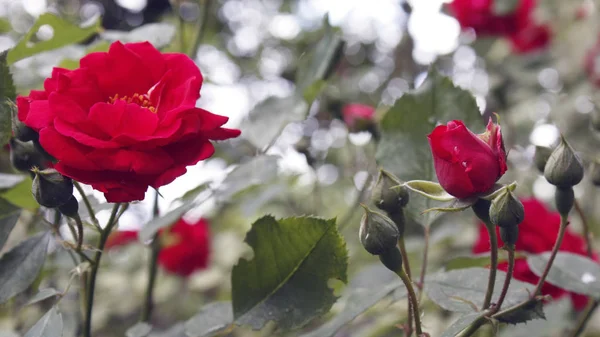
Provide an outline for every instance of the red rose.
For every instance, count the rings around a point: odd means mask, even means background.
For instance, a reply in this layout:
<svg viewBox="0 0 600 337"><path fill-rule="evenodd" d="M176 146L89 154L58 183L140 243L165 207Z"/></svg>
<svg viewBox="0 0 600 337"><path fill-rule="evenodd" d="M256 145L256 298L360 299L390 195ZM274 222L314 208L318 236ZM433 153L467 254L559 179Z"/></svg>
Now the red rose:
<svg viewBox="0 0 600 337"><path fill-rule="evenodd" d="M450 9L463 28L470 28L474 29L477 35L498 36L504 36L511 35L527 25L530 20L531 13L535 6L535 0L520 0L513 12L500 15L494 13L494 0L454 0L450 5Z"/></svg>
<svg viewBox="0 0 600 337"><path fill-rule="evenodd" d="M551 38L550 28L545 25L533 25L522 29L510 37L511 44L514 52L522 54L540 50L545 48L549 45Z"/></svg>
<svg viewBox="0 0 600 337"><path fill-rule="evenodd" d="M560 215L554 212L550 212L542 203L535 199L522 200L525 211L525 219L519 226L519 235L516 245L516 251L538 254L552 250L557 237L560 225ZM587 296L569 292L546 282L542 288L542 294L551 295L554 299L570 294L574 307L578 310L584 308L587 303ZM586 255L586 244L584 238L568 230L566 231L560 250L584 256ZM515 279L537 285L539 278L530 270L525 258L518 258L515 262L515 268L513 274ZM473 253L484 253L490 251L489 236L483 222L479 226L479 236L473 248ZM505 271L508 267L507 262L499 264L498 269ZM504 245L499 237L499 246Z"/></svg>
<svg viewBox="0 0 600 337"><path fill-rule="evenodd" d="M485 133L477 135L470 131L462 122L457 120L449 122L445 125L437 126L428 137L434 161L434 165L439 182L446 191L457 198L466 198L490 190L496 182L507 170L505 153L500 126L490 120Z"/></svg>
<svg viewBox="0 0 600 337"><path fill-rule="evenodd" d="M186 277L192 274L194 271L203 269L207 267L209 261L210 251L210 238L209 227L207 221L202 219L195 223L188 223L181 219L168 230L159 232L159 238L163 246L160 251L158 258L158 264L171 273ZM105 247L107 249L124 245L137 240L138 231L119 231L110 235Z"/></svg>
<svg viewBox="0 0 600 337"><path fill-rule="evenodd" d="M190 58L183 54L175 53L161 53L149 43L127 43L114 42L108 52L92 53L82 58L78 69L72 70L54 68L51 77L45 80L43 91L32 90L29 96L17 98L18 118L39 133L39 141L43 148L59 161L54 166L60 173L73 179L87 184L104 193L108 202L126 202L143 199L148 186L156 188L169 183L186 172L186 166L192 165L211 156L215 149L209 140L222 140L238 136L240 131L220 127L229 119L195 107L203 78L198 68Z"/></svg>
<svg viewBox="0 0 600 337"><path fill-rule="evenodd" d="M375 110L373 107L363 104L353 103L345 105L342 109L342 116L345 123L350 131L354 132L359 131L363 131L367 129L368 124L372 123L375 114Z"/></svg>

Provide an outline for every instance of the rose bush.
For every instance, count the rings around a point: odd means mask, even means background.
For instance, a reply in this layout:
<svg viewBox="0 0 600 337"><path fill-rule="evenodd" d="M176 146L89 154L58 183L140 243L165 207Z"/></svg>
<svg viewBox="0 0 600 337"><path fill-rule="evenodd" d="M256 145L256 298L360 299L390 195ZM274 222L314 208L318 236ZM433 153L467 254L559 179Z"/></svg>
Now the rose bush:
<svg viewBox="0 0 600 337"><path fill-rule="evenodd" d="M551 251L558 235L560 223L560 215L555 212L551 212L539 201L535 199L526 199L522 201L525 211L525 219L519 226L519 235L515 246L517 252L523 252L536 254ZM568 229L559 251L568 252L584 256L586 255L586 244L584 238ZM587 296L572 293L546 282L542 288L542 293L557 298L568 295L571 297L574 307L578 310L583 309L587 302ZM537 283L539 279L530 269L525 258L518 258L515 262L515 267L513 275L515 279L533 284ZM478 238L472 249L473 253L484 253L490 251L489 236L484 224L480 222ZM498 269L506 271L508 266L507 261L499 264ZM499 246L504 245L499 235L499 229L495 228L498 232Z"/></svg>
<svg viewBox="0 0 600 337"><path fill-rule="evenodd" d="M103 193L109 202L126 202L143 199L148 186L156 188L169 183L186 172L186 166L192 165L211 156L215 150L210 140L222 140L238 136L240 131L221 127L229 119L196 107L203 78L198 68L190 58L183 54L175 53L161 53L149 43L127 43L114 42L108 52L91 53L81 59L79 68L72 70L54 68L51 77L44 81L44 90L33 90L28 96L17 97L18 119L39 133L39 142L44 149L57 160L54 166L60 173L73 179L90 185Z"/></svg>
<svg viewBox="0 0 600 337"><path fill-rule="evenodd" d="M158 263L167 271L174 274L186 277L190 275L195 271L203 269L207 267L210 255L210 235L208 222L204 219L200 219L194 223L189 223L180 218L169 230L159 232L159 239L162 246L158 258ZM138 231L125 230L115 232L110 235L105 247L109 249L116 247L121 246L137 241L138 237Z"/></svg>
<svg viewBox="0 0 600 337"><path fill-rule="evenodd" d="M428 137L432 153L435 170L441 186L450 194L458 198L466 198L490 190L496 182L507 170L506 157L500 126L490 120L485 133L476 135L467 128L462 121L455 120L436 127Z"/></svg>

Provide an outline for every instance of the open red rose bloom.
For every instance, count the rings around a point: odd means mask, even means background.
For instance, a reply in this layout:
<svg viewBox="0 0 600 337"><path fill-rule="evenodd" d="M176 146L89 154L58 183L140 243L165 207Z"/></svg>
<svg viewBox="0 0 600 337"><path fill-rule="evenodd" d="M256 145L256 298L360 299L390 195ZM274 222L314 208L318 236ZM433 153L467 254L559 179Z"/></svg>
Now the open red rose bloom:
<svg viewBox="0 0 600 337"><path fill-rule="evenodd" d="M209 226L207 220L201 219L195 223L189 223L180 218L169 230L159 232L159 239L162 246L158 258L158 263L167 271L174 274L186 277L190 275L195 271L207 268L210 255L210 239ZM110 235L105 246L106 249L122 246L138 240L138 231L124 230L126 231L116 231Z"/></svg>
<svg viewBox="0 0 600 337"><path fill-rule="evenodd" d="M477 136L467 128L462 121L457 120L449 122L445 125L437 126L428 137L433 157L434 165L440 185L450 194L458 198L466 198L489 191L495 183L507 170L506 157L500 126L493 123L490 118L486 132Z"/></svg>
<svg viewBox="0 0 600 337"><path fill-rule="evenodd" d="M550 212L542 203L535 199L524 199L523 203L525 212L525 219L519 226L519 235L516 244L516 252L523 252L537 254L551 251L558 235L560 224L560 215L555 212ZM542 288L543 295L551 295L554 299L569 295L576 310L581 310L587 305L587 296L568 292L558 287L545 282ZM560 251L586 256L586 244L584 238L577 234L567 230L561 246ZM525 258L516 258L513 275L515 279L533 284L537 283L540 279L530 269ZM479 236L473 248L473 253L484 253L490 251L489 235L483 223L479 223ZM506 271L508 267L508 262L499 263L498 269ZM498 228L499 247L503 245ZM595 253L593 259L599 260Z"/></svg>
<svg viewBox="0 0 600 337"><path fill-rule="evenodd" d="M149 43L127 43L114 42L109 51L92 53L82 58L78 69L72 70L54 68L51 77L44 81L44 91L32 90L29 96L17 98L18 118L28 126L39 132L39 141L42 147L58 161L53 167L63 175L87 184L104 193L108 202L126 202L143 199L148 186L156 188L169 183L186 172L186 166L192 165L211 156L215 150L210 140L223 140L238 136L240 131L221 127L229 119L196 107L203 78L196 64L187 55L176 53L161 53Z"/></svg>

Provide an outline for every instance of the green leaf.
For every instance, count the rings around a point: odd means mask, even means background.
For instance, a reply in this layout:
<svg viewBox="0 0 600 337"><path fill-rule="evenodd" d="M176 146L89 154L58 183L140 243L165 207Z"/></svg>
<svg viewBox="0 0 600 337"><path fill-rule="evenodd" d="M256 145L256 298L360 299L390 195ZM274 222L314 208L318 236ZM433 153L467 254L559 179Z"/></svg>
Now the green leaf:
<svg viewBox="0 0 600 337"><path fill-rule="evenodd" d="M43 288L45 289L40 289L37 294L30 298L26 305L30 305L47 299L51 297L53 297L61 295L61 292L53 288Z"/></svg>
<svg viewBox="0 0 600 337"><path fill-rule="evenodd" d="M381 139L377 149L376 158L381 166L403 180L434 180L433 164L427 136L431 132L438 122L445 122L456 119L462 120L470 128L483 128L482 119L474 98L471 93L455 86L450 79L441 75L436 70L431 69L425 82L417 89L412 92L405 94L387 111L381 122Z"/></svg>
<svg viewBox="0 0 600 337"><path fill-rule="evenodd" d="M275 321L280 329L286 330L301 327L314 318L327 312L331 307L336 298L328 285L329 279L337 279L346 282L347 254L345 243L338 231L334 220L326 220L310 217L289 218L278 220L270 216L264 216L256 221L247 235L245 241L255 252L252 260L241 259L232 271L232 296L234 317L238 325L250 325L255 329L260 329L269 321Z"/></svg>
<svg viewBox="0 0 600 337"><path fill-rule="evenodd" d="M594 261L584 256L574 254L565 252L558 252L546 279L546 282L567 290L573 292L590 296L600 299L600 266ZM527 261L530 268L539 277L543 272L550 256L550 252L546 252L538 255L530 255Z"/></svg>
<svg viewBox="0 0 600 337"><path fill-rule="evenodd" d="M24 337L63 337L63 321L62 316L57 307L53 306L30 330L26 332Z"/></svg>
<svg viewBox="0 0 600 337"><path fill-rule="evenodd" d="M204 191L208 189L210 184L207 182L205 182L191 189L186 192L180 197L175 200L183 201L188 200L192 200L195 198Z"/></svg>
<svg viewBox="0 0 600 337"><path fill-rule="evenodd" d="M215 194L215 198L222 200L228 200L237 193L251 186L264 184L277 177L278 170L277 157L270 155L263 155L254 157L248 161L239 165L229 173L217 190Z"/></svg>
<svg viewBox="0 0 600 337"><path fill-rule="evenodd" d="M3 255L0 259L0 304L5 302L14 296L22 292L33 283L41 269L46 259L47 249L51 236L49 231L44 233L40 233L27 239Z"/></svg>
<svg viewBox="0 0 600 337"><path fill-rule="evenodd" d="M9 236L17 222L21 214L21 210L5 200L0 198L0 251L3 248Z"/></svg>
<svg viewBox="0 0 600 337"><path fill-rule="evenodd" d="M441 212L459 212L469 208L477 202L478 198L476 197L470 197L472 198L458 199L453 200L445 206L439 207L434 207L426 209L421 213L434 212L432 211Z"/></svg>
<svg viewBox="0 0 600 337"><path fill-rule="evenodd" d="M454 337L462 331L472 323L478 319L484 314L480 313L470 313L464 315L460 317L449 327L442 333L441 337Z"/></svg>
<svg viewBox="0 0 600 337"><path fill-rule="evenodd" d="M488 254L484 254L465 256L459 256L452 259L445 263L445 270L448 271L457 269L461 269L475 267L485 267L490 265L490 257L489 252ZM514 258L518 259L526 256L520 253L516 253ZM498 262L501 263L508 261L506 258L499 258Z"/></svg>
<svg viewBox="0 0 600 337"><path fill-rule="evenodd" d="M24 180L16 185L12 188L6 191L0 192L0 197L8 201L14 205L28 210L34 210L40 207L37 202L34 198L31 191L32 181L29 176L25 176Z"/></svg>
<svg viewBox="0 0 600 337"><path fill-rule="evenodd" d="M320 94L326 86L326 79L339 59L342 55L344 45L341 38L340 29L330 26L327 16L324 20L325 29L312 54L306 55L300 59L300 64L297 71L296 85L300 94L308 102L313 102Z"/></svg>
<svg viewBox="0 0 600 337"><path fill-rule="evenodd" d="M430 199L438 201L444 201L446 202L455 200L456 198L445 191L440 184L431 181L421 180L412 180L402 184L411 190L424 196Z"/></svg>
<svg viewBox="0 0 600 337"><path fill-rule="evenodd" d="M481 309L487 288L489 270L482 268L469 268L465 269L455 270L433 274L427 279L425 290L430 299L444 309L451 311L462 312L472 312ZM529 298L530 292L534 289L533 285L515 280L513 279L510 284L508 294L504 302L504 307L508 307L519 303ZM499 297L506 273L498 270L492 300L493 301Z"/></svg>
<svg viewBox="0 0 600 337"><path fill-rule="evenodd" d="M186 213L197 206L192 199L184 203L180 206L174 209L162 216L153 219L143 226L138 235L139 242L146 243L150 240L153 239L154 235L161 229L167 227L171 225L177 221Z"/></svg>
<svg viewBox="0 0 600 337"><path fill-rule="evenodd" d="M203 307L200 312L188 320L185 324L185 334L189 337L206 337L213 336L221 331L225 329L233 323L233 319L232 302L214 302L216 303L211 303Z"/></svg>
<svg viewBox="0 0 600 337"><path fill-rule="evenodd" d="M520 324L512 326L508 326L501 330L499 337L531 337L534 330L537 336L556 336L557 332L563 331L567 328L572 327L573 323L570 318L572 311L571 299L568 296L558 301L553 301L544 305L545 315L546 319L537 319L527 322L527 324Z"/></svg>
<svg viewBox="0 0 600 337"><path fill-rule="evenodd" d="M168 46L174 38L176 29L172 24L164 23L149 23L134 29L128 32L108 30L101 33L101 37L106 40L113 42L118 40L124 43L135 42L141 42L148 41L157 49Z"/></svg>
<svg viewBox="0 0 600 337"><path fill-rule="evenodd" d="M284 98L276 97L271 97L260 103L251 111L246 120L242 125L242 135L256 147L261 150L274 142L286 125L291 122L300 121L305 119L308 112L309 105L301 95L293 95Z"/></svg>
<svg viewBox="0 0 600 337"><path fill-rule="evenodd" d="M94 34L101 30L101 20L97 19L92 25L83 28L73 24L51 13L43 13L37 20L31 28L18 43L18 44L9 51L7 60L8 64L12 64L20 60L37 54L43 52L59 48L70 44L82 42ZM47 25L53 29L53 35L49 40L35 42L31 40L41 27Z"/></svg>
<svg viewBox="0 0 600 337"><path fill-rule="evenodd" d="M138 322L138 323L129 328L126 332L126 337L145 337L149 335L152 330L152 325L149 324L145 322Z"/></svg>
<svg viewBox="0 0 600 337"><path fill-rule="evenodd" d="M10 50L6 50L0 53L0 98L3 102L8 99L14 101L16 98L16 89L14 84L12 75L9 68L7 58Z"/></svg>
<svg viewBox="0 0 600 337"><path fill-rule="evenodd" d="M494 319L504 323L515 324L524 323L528 322L532 320L542 319L546 319L544 312L544 306L542 300L534 299L536 300L530 300L519 306L515 310L511 310L494 316ZM508 305L505 307L509 307Z"/></svg>

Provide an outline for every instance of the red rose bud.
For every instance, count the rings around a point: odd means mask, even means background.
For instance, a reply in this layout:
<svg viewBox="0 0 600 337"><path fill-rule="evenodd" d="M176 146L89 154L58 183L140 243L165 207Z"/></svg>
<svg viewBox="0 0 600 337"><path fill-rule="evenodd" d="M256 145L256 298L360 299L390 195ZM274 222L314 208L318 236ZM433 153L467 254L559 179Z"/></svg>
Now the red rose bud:
<svg viewBox="0 0 600 337"><path fill-rule="evenodd" d="M373 107L362 104L355 103L351 104L346 104L342 109L342 116L344 121L348 128L351 132L355 132L366 131L370 129L374 122L373 121L375 113L375 109Z"/></svg>
<svg viewBox="0 0 600 337"><path fill-rule="evenodd" d="M552 250L558 235L560 224L560 215L556 212L552 212L541 202L535 199L522 199L525 212L525 217L523 221L518 227L519 232L515 245L515 251L522 257L517 257L513 274L514 279L536 285L540 278L532 272L527 263L527 258L521 253L540 254ZM568 227L561 245L558 251L571 253L583 256L587 256L587 247L585 239L577 233L572 231ZM569 292L547 282L542 287L542 295L551 295L554 301L565 296L570 296L574 306L578 310L584 309L588 301L588 296ZM490 252L490 244L488 232L484 224L479 223L479 235L471 251L476 254ZM501 227L495 227L500 237L499 246L508 244L504 239L509 233L513 237L512 233L505 232L503 236ZM505 261L499 263L498 269L506 271L509 264ZM592 259L598 261L598 255L594 253Z"/></svg>
<svg viewBox="0 0 600 337"><path fill-rule="evenodd" d="M103 192L108 202L128 202L143 199L148 188L156 188L168 184L186 172L186 167L213 156L214 150L212 142L239 136L241 131L222 127L229 119L196 107L203 80L202 74L192 59L181 53L162 53L148 42L129 43L113 42L107 52L92 52L80 59L80 67L73 70L54 68L51 77L44 81L44 90L32 90L28 96L17 97L18 119L39 134L39 145L56 160L55 169L63 175L90 185L97 190Z"/></svg>
<svg viewBox="0 0 600 337"><path fill-rule="evenodd" d="M532 25L520 30L510 38L513 51L520 54L524 54L539 51L545 49L550 44L551 38L551 32L549 27L545 25Z"/></svg>
<svg viewBox="0 0 600 337"><path fill-rule="evenodd" d="M32 185L32 193L37 202L41 205L46 207L53 208L66 204L72 196L73 192L73 183L71 179L64 176L54 169L50 169L40 170L35 168L31 170L35 176Z"/></svg>
<svg viewBox="0 0 600 337"><path fill-rule="evenodd" d="M40 152L35 149L33 142L23 142L15 138L11 138L9 142L10 146L10 160L12 165L16 169L23 172L29 172L34 167L45 167L45 161L42 154L38 153Z"/></svg>
<svg viewBox="0 0 600 337"><path fill-rule="evenodd" d="M378 212L370 210L369 208L363 205L365 212L362 218L359 231L359 238L365 250L374 255L380 255L396 247L399 236L399 232L397 227L393 221L388 217Z"/></svg>
<svg viewBox="0 0 600 337"><path fill-rule="evenodd" d="M534 163L539 172L543 174L545 169L546 164L552 152L552 149L542 146L536 146L535 149L534 159Z"/></svg>
<svg viewBox="0 0 600 337"><path fill-rule="evenodd" d="M58 207L59 212L64 215L71 218L75 218L79 216L78 212L79 208L79 204L76 198L72 195L70 199L64 204L59 206Z"/></svg>
<svg viewBox="0 0 600 337"><path fill-rule="evenodd" d="M495 183L507 170L506 157L500 126L493 123L490 118L486 132L477 136L472 132L460 121L456 120L444 125L437 126L428 137L433 157L435 170L440 184L448 193L460 199L469 197L489 191Z"/></svg>
<svg viewBox="0 0 600 337"><path fill-rule="evenodd" d="M504 188L504 191L492 200L489 211L489 216L491 223L503 228L514 227L518 226L524 220L524 208L522 204L514 195L509 188Z"/></svg>
<svg viewBox="0 0 600 337"><path fill-rule="evenodd" d="M409 194L407 188L401 185L401 182L394 176L390 173L384 170L380 170L378 178L372 193L372 200L376 207L389 213L392 213L399 210L403 207L406 206L409 200Z"/></svg>
<svg viewBox="0 0 600 337"><path fill-rule="evenodd" d="M564 188L571 187L578 184L583 178L584 172L584 168L581 160L564 138L565 137L561 137L561 142L553 151L548 160L544 170L544 175L547 181L555 186Z"/></svg>
<svg viewBox="0 0 600 337"><path fill-rule="evenodd" d="M503 2L499 5L503 5L507 2L503 0L454 0L450 5L450 10L460 24L463 29L470 28L474 30L477 35L486 36L504 36L514 34L522 27L528 24L531 20L531 15L535 5L535 0L518 0L515 5L502 8L495 2Z"/></svg>

